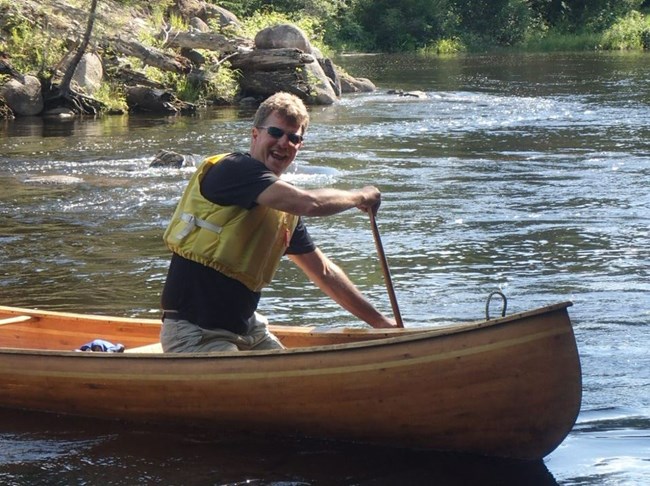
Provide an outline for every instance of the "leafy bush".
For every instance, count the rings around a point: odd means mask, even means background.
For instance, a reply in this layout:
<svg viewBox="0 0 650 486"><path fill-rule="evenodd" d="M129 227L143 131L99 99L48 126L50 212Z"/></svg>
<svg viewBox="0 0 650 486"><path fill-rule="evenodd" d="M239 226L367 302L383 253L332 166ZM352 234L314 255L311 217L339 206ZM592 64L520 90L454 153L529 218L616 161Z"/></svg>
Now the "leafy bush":
<svg viewBox="0 0 650 486"><path fill-rule="evenodd" d="M459 38L454 38L450 39L441 39L430 44L419 50L419 52L425 54L430 54L445 55L456 54L467 50L466 46Z"/></svg>
<svg viewBox="0 0 650 486"><path fill-rule="evenodd" d="M602 48L609 50L636 50L648 48L648 42L650 39L650 20L637 11L633 11L617 21L604 32L602 39Z"/></svg>

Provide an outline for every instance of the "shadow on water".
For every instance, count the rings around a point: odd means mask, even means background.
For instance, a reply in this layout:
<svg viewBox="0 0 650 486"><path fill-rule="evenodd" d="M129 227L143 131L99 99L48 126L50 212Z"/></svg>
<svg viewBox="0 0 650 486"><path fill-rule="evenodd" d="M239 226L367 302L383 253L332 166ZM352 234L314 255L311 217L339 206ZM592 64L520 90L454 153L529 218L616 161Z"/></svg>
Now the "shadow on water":
<svg viewBox="0 0 650 486"><path fill-rule="evenodd" d="M519 462L471 456L387 448L365 445L306 439L246 437L219 437L203 432L101 421L27 412L1 410L2 431L0 438L0 483L11 485L95 484L236 485L425 485L508 485L549 486L558 484L542 462Z"/></svg>

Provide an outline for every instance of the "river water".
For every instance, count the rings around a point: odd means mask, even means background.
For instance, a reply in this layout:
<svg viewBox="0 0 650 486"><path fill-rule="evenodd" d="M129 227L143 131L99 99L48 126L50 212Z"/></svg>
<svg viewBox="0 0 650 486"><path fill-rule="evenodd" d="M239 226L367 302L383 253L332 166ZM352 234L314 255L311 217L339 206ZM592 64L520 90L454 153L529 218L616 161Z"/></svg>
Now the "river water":
<svg viewBox="0 0 650 486"><path fill-rule="evenodd" d="M379 87L376 93L346 96L334 106L312 108L312 124L297 163L286 179L303 187L378 185L385 196L377 219L406 327L482 319L487 295L498 288L509 297L509 313L569 299L583 370L583 405L575 428L561 446L542 461L527 464L306 440L265 440L239 437L205 438L201 434L0 411L0 484L263 484L286 485L355 484L428 484L627 485L650 484L650 87L650 57L646 54L477 54L450 58L421 58L405 56L349 56L336 60L351 73L372 79ZM0 124L0 302L7 305L131 316L155 317L169 257L161 242L161 235L192 169L151 169L147 166L160 149L174 150L198 161L206 155L247 148L251 110L231 108L205 111L194 117L116 117L58 122L27 118ZM391 312L367 216L353 210L333 217L307 220L313 237L383 311ZM322 325L360 325L312 287L286 262L262 300L260 310L277 323L308 323ZM426 98L403 97L387 92L391 89L424 91Z"/></svg>

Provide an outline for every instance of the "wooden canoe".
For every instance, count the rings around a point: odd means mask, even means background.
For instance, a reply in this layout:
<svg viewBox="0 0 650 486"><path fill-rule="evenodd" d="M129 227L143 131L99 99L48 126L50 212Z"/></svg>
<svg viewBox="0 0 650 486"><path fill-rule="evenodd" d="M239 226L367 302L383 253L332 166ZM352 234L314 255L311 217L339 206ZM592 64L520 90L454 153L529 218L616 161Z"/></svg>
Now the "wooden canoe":
<svg viewBox="0 0 650 486"><path fill-rule="evenodd" d="M288 326L271 326L289 349L284 350L228 353L163 354L157 344L160 325L158 320L96 316L0 306L0 407L152 423L178 424L225 431L306 436L522 459L540 459L560 445L573 426L581 404L581 367L566 302L496 319L444 327L381 330L367 329L324 329ZM126 353L77 352L79 346L96 338L125 345Z"/></svg>

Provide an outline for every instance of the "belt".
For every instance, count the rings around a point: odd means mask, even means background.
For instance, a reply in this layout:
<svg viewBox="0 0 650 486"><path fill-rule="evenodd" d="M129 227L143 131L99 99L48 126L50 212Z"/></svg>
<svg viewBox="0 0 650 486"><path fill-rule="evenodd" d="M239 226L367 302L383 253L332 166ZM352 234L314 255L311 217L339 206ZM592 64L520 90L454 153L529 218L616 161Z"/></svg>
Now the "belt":
<svg viewBox="0 0 650 486"><path fill-rule="evenodd" d="M162 319L168 319L179 320L183 319L183 318L180 312L172 310L164 310L162 314Z"/></svg>

